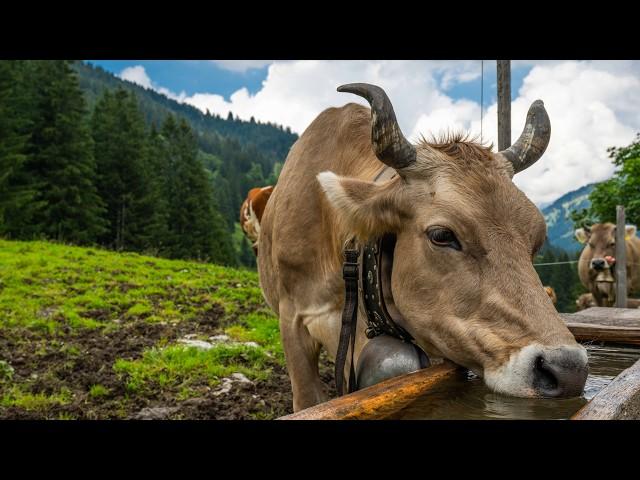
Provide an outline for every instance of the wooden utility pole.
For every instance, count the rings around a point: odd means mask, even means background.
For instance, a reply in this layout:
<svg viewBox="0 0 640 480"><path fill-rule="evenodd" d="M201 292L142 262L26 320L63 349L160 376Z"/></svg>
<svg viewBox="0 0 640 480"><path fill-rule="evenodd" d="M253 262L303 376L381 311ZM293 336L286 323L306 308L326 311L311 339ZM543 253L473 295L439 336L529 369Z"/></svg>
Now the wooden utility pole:
<svg viewBox="0 0 640 480"><path fill-rule="evenodd" d="M615 264L616 288L616 307L621 308L627 308L627 283L626 260L626 242L625 238L626 234L625 213L624 206L618 205L616 208L616 221L615 250L616 261Z"/></svg>
<svg viewBox="0 0 640 480"><path fill-rule="evenodd" d="M510 69L510 60L497 60L497 79L498 101L498 150L504 150L511 146L511 95L510 82L511 78Z"/></svg>

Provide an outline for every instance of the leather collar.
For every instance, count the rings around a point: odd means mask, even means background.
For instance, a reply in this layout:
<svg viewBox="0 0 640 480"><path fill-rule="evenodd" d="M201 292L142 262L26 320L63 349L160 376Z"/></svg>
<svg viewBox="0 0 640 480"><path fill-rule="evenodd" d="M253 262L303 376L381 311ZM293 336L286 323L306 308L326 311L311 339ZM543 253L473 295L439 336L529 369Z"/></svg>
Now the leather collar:
<svg viewBox="0 0 640 480"><path fill-rule="evenodd" d="M362 246L360 258L360 269L361 274L359 291L366 315L367 325L366 334L369 339L382 334L386 334L407 342L413 342L413 337L399 324L404 322L402 316L393 303L390 284L395 246L395 234L385 234L380 237L371 240ZM393 178L397 173L394 169L387 167L374 178L374 182L387 181Z"/></svg>

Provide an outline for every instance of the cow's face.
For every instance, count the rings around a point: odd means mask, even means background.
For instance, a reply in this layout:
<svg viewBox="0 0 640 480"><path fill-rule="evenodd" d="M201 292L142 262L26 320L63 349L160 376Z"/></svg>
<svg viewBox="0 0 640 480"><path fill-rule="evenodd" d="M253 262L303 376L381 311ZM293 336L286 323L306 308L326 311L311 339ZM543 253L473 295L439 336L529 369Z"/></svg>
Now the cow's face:
<svg viewBox="0 0 640 480"><path fill-rule="evenodd" d="M391 278L393 301L406 322L403 326L429 354L445 357L483 376L487 385L497 391L518 396L572 396L581 394L587 375L587 351L577 343L556 311L533 266L532 260L547 236L544 219L533 203L513 184L511 177L518 168L508 157L460 138L454 138L440 143L422 143L416 146L411 163L397 169L400 175L391 181L380 184L341 177L327 171L319 175L320 183L343 222L361 239L374 237L386 232L396 233L396 241ZM527 151L518 153L518 158L527 160Z"/></svg>
<svg viewBox="0 0 640 480"><path fill-rule="evenodd" d="M508 166L481 147L459 144L457 151L473 150L474 158L447 155L443 150L456 151L455 145L441 150L425 144L418 146L418 160L424 168L381 185L322 173L321 180L333 204L362 239L388 232L395 233L396 241L391 278L393 301L407 323L404 327L413 335L419 345L432 355L443 356L472 370L485 378L487 384L498 391L520 396L550 395L567 389L573 394L581 393L585 376L582 372L587 362L586 351L578 345L557 313L532 264L532 259L545 240L546 225L538 209L513 183L508 174ZM578 374L555 371L554 363L568 362ZM458 169L466 164L474 171Z"/></svg>
<svg viewBox="0 0 640 480"><path fill-rule="evenodd" d="M615 264L615 245L616 227L613 223L603 223L577 229L575 235L579 242L586 245L579 261L588 266L588 276L593 285L594 292L601 300L603 304L612 305L615 299L615 279L612 268ZM628 225L625 232L625 237L628 238L635 235L637 227Z"/></svg>

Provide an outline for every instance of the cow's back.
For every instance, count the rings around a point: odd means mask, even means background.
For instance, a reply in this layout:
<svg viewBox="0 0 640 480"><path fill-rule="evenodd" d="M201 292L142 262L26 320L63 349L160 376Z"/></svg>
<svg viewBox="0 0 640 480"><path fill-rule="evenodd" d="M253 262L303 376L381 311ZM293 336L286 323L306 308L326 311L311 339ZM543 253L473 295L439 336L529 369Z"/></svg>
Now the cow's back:
<svg viewBox="0 0 640 480"><path fill-rule="evenodd" d="M324 279L334 278L340 270L342 242L338 226L316 178L319 173L328 170L340 175L369 179L383 167L374 154L371 147L370 109L351 103L339 108L330 108L321 113L310 125L292 147L288 155L261 222L260 249L258 264L262 289L269 304L277 313L279 300L284 295L294 298L304 297Z"/></svg>

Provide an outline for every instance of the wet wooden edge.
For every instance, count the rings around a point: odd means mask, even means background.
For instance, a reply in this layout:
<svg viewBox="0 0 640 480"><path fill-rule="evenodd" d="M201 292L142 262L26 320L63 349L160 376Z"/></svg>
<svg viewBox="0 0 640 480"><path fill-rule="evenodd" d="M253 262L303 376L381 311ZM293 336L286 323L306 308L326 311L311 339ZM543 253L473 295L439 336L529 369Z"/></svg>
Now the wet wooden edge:
<svg viewBox="0 0 640 480"><path fill-rule="evenodd" d="M278 420L334 420L357 419L383 419L394 413L439 384L465 369L445 360L443 364L431 367L409 374L393 378L359 391L339 397L295 413L278 418ZM586 310L578 314L562 314L568 328L579 342L596 341L634 345L640 345L640 323L633 318L620 321L621 316L618 312L608 315L607 323L612 323L617 319L627 326L605 325L596 323L601 315L593 309L588 320L584 314ZM573 322L572 319L589 321L594 323ZM587 408L606 388L581 410ZM610 386L616 382L618 376Z"/></svg>
<svg viewBox="0 0 640 480"><path fill-rule="evenodd" d="M280 418L277 420L344 420L367 419L382 419L397 411L429 390L460 373L465 372L462 368L446 360L441 364L423 369L409 374L393 378L372 386Z"/></svg>
<svg viewBox="0 0 640 480"><path fill-rule="evenodd" d="M622 372L608 385L594 396L592 399L570 418L572 420L609 420L640 419L640 359L630 367Z"/></svg>
<svg viewBox="0 0 640 480"><path fill-rule="evenodd" d="M567 326L578 342L599 341L610 343L617 343L635 345L640 345L640 327L624 327L603 325L580 323L568 322Z"/></svg>

